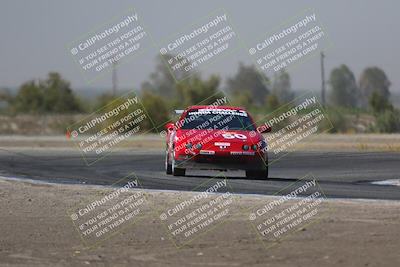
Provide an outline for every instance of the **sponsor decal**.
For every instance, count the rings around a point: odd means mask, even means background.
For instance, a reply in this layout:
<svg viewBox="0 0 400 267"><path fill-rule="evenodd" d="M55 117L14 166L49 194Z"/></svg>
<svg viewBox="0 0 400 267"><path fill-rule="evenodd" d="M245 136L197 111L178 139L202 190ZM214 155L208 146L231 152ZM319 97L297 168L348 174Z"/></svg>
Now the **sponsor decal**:
<svg viewBox="0 0 400 267"><path fill-rule="evenodd" d="M255 152L241 151L231 151L230 154L233 155L246 155L251 156L255 155Z"/></svg>
<svg viewBox="0 0 400 267"><path fill-rule="evenodd" d="M215 153L215 151L207 150L200 150L199 154L200 153L202 155L214 155Z"/></svg>
<svg viewBox="0 0 400 267"><path fill-rule="evenodd" d="M221 114L226 115L234 115L238 116L247 117L248 116L246 111L242 110L225 109L215 108L205 108L203 109L193 110L187 113L190 115L197 115L210 114L217 115Z"/></svg>
<svg viewBox="0 0 400 267"><path fill-rule="evenodd" d="M225 149L230 146L230 143L224 142L215 142L215 144L214 142L215 146L217 146L221 149Z"/></svg>

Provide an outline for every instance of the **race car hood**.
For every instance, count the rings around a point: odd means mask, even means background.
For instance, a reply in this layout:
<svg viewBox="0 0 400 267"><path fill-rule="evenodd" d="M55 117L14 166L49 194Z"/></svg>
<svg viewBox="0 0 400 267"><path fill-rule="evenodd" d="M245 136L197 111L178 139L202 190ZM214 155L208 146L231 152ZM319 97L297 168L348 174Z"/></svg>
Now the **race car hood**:
<svg viewBox="0 0 400 267"><path fill-rule="evenodd" d="M250 144L254 144L258 142L264 138L256 131L234 130L218 130L210 129L202 130L192 129L188 130L180 129L176 131L176 141L180 142L196 144L201 142L203 144L213 142L224 142L244 144L246 143Z"/></svg>

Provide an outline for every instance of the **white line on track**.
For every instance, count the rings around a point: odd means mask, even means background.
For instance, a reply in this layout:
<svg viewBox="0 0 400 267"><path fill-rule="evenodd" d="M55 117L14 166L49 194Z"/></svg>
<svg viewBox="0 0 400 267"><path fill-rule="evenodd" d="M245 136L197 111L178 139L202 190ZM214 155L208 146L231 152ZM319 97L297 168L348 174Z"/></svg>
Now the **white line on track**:
<svg viewBox="0 0 400 267"><path fill-rule="evenodd" d="M26 182L34 184L58 185L81 186L81 185L90 186L94 188L103 188L105 189L114 187L107 185L94 185L82 183L81 184L77 183L63 183L49 182L37 180L26 178L8 177L0 175L0 179L4 180ZM330 202L342 201L343 202L368 202L389 203L399 203L399 200L372 199L356 198L328 198L323 198L323 201ZM188 193L195 194L200 192L190 191L178 190L156 189L131 189L134 190L141 190L149 192L180 193L184 193L182 192ZM282 196L276 195L250 194L233 193L232 195L240 196L245 197L258 197L274 199L281 197ZM305 198L300 196L292 199L300 199ZM211 193L214 194L224 194L221 192ZM395 180L400 180L399 178Z"/></svg>
<svg viewBox="0 0 400 267"><path fill-rule="evenodd" d="M400 179L391 179L387 180L377 181L371 182L371 184L378 185L387 185L396 186L400 186Z"/></svg>

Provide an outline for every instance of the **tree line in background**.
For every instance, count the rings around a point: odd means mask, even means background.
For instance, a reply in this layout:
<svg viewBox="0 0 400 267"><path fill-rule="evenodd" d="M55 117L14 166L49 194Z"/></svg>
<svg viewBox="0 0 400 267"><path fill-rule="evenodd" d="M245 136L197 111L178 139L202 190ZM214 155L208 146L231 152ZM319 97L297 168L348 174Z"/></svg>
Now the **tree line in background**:
<svg viewBox="0 0 400 267"><path fill-rule="evenodd" d="M221 78L213 74L205 80L199 73L191 73L189 77L184 79L184 73L175 73L178 83L173 77L161 58L158 57L155 71L151 73L147 81L142 84L140 92L141 101L155 124L159 125L169 120L172 109L181 109L191 105L200 104L211 104L225 93L230 101L227 105L244 106L255 114L266 114L295 98L295 94L292 88L290 76L287 71L281 70L271 78L260 72L252 65L247 66L240 63L236 74L227 79L225 88L221 88ZM331 71L328 82L330 86L326 110L335 127L333 131L344 132L348 131L348 123L345 116L353 115L357 118L362 114L370 114L375 117L375 124L366 131L375 132L400 132L400 111L394 108L389 99L390 94L389 90L390 82L384 71L376 67L366 68L362 73L358 82L357 82L353 73L346 65L341 65ZM60 74L52 72L45 80L29 81L21 85L15 96L3 91L0 95L0 100L8 104L2 108L2 114L54 114L91 113L108 104L117 98L109 93L98 96L96 100L90 103L79 98L72 90L69 82L63 79ZM166 55L167 59L173 55Z"/></svg>
<svg viewBox="0 0 400 267"><path fill-rule="evenodd" d="M342 108L346 111L369 112L375 116L376 122L371 131L378 132L400 132L400 113L398 109L395 109L390 101L390 93L389 88L391 84L384 71L377 67L368 67L361 73L358 84L353 73L346 65L341 65L331 71L329 81L330 87L329 102L331 107Z"/></svg>

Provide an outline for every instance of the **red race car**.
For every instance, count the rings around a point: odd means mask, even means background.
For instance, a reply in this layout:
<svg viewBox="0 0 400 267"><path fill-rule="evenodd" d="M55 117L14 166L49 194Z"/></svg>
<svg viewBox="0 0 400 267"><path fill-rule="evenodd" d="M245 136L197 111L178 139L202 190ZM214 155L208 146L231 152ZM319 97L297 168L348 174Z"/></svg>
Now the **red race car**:
<svg viewBox="0 0 400 267"><path fill-rule="evenodd" d="M165 163L166 173L176 176L184 176L187 169L220 170L245 170L247 178L268 179L268 167L267 144L261 133L271 131L270 127L256 127L254 121L245 109L239 107L223 106L192 106L183 111L176 111L181 114L180 119L175 123L168 123L166 126L167 132L166 139L166 154Z"/></svg>

